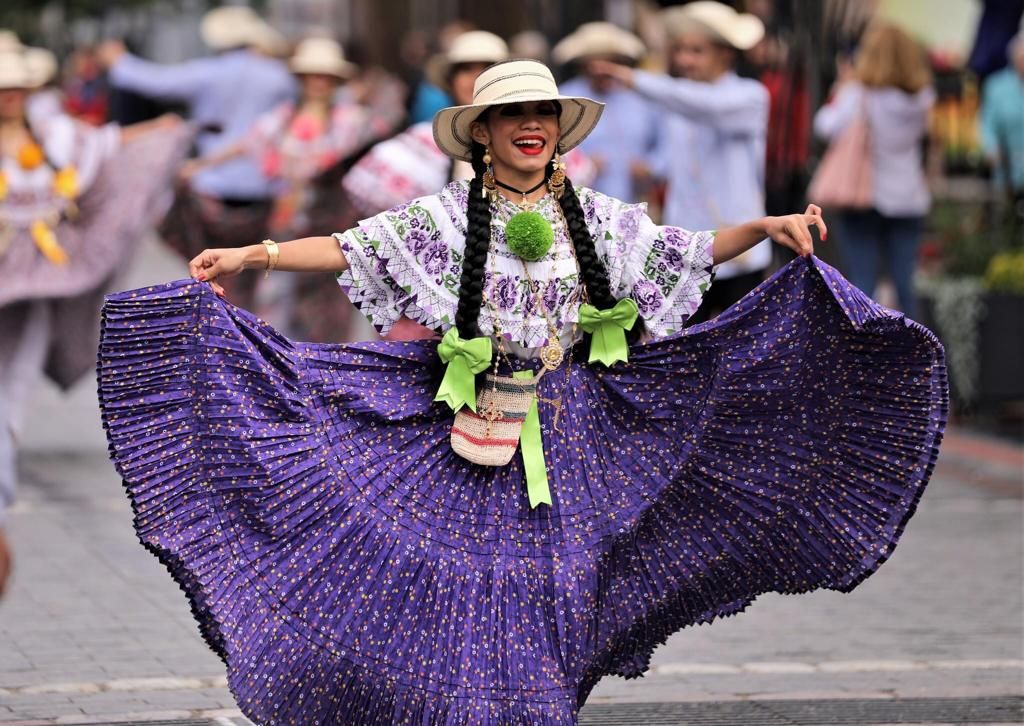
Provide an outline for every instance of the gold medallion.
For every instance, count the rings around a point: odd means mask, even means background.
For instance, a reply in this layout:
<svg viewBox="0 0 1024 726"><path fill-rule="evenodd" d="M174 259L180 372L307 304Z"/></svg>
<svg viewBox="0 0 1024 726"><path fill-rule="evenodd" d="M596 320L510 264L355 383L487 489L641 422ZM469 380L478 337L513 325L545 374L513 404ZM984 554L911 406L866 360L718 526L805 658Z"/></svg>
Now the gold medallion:
<svg viewBox="0 0 1024 726"><path fill-rule="evenodd" d="M564 350L558 342L552 342L542 348L540 354L541 361L545 369L549 371L554 371L562 364L564 357Z"/></svg>

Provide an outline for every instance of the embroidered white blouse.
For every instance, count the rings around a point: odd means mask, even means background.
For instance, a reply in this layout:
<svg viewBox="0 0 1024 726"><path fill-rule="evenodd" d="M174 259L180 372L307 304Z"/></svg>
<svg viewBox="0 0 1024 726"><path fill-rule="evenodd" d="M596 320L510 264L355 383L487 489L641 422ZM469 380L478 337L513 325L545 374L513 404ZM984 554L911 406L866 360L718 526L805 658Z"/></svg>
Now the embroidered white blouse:
<svg viewBox="0 0 1024 726"><path fill-rule="evenodd" d="M383 335L404 315L442 334L455 324L465 239L468 182L458 181L448 185L438 194L417 199L360 222L355 228L336 235L350 265L339 277L339 283L352 301ZM634 298L649 334L657 338L680 332L686 319L696 310L711 281L713 232L692 232L676 227L654 225L643 204L627 204L584 187L576 190L598 253L606 265L613 296ZM492 245L484 275L484 290L491 305L482 305L478 325L484 335L494 335L495 323L518 356L529 357L549 340L549 319L565 338L577 321L581 302L581 282L573 247L559 205L548 195L533 208L552 223L556 238L549 253L536 262L525 262L508 250L504 234L505 222L521 209L504 198L492 203Z"/></svg>

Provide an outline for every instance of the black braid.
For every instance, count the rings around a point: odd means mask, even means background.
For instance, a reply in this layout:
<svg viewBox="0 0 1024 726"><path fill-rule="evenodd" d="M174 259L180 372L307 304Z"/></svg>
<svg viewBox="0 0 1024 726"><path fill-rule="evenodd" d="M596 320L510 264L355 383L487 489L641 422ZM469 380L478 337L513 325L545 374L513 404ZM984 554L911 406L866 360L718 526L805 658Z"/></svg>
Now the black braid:
<svg viewBox="0 0 1024 726"><path fill-rule="evenodd" d="M491 241L491 212L489 198L482 194L482 176L485 170L483 159L485 148L474 141L472 148L472 164L475 174L470 184L467 208L467 225L458 302L455 323L461 338L468 339L479 335L478 319L482 303L484 270Z"/></svg>
<svg viewBox="0 0 1024 726"><path fill-rule="evenodd" d="M600 309L612 307L617 301L612 295L607 271L603 261L597 253L594 240L587 225L579 199L570 180L566 179L565 190L560 199L560 203L570 236L572 240L581 275L591 304Z"/></svg>
<svg viewBox="0 0 1024 726"><path fill-rule="evenodd" d="M612 294L606 265L597 252L594 240L586 223L585 216L578 197L571 182L567 177L564 192L560 200L560 204L574 248L579 268L590 303L599 309L611 308L618 301ZM642 320L639 316L632 329L627 332L627 341L636 342L642 337L644 329Z"/></svg>

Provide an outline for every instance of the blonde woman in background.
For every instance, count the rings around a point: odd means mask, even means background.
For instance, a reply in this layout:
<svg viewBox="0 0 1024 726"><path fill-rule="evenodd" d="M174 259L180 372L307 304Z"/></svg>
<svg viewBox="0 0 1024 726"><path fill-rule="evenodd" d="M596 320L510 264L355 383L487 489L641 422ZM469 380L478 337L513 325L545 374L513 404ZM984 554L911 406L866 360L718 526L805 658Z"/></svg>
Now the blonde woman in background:
<svg viewBox="0 0 1024 726"><path fill-rule="evenodd" d="M831 103L819 110L814 119L815 134L830 140L844 132L860 114L866 114L870 138L874 203L870 209L840 211L834 218L845 253L846 270L851 282L871 296L874 292L883 259L895 285L900 309L909 315L915 313L912 281L924 218L930 208L930 196L924 172L922 142L926 132L929 111L935 100L931 71L923 48L903 30L891 25L879 24L867 29L851 66L841 67L837 90Z"/></svg>

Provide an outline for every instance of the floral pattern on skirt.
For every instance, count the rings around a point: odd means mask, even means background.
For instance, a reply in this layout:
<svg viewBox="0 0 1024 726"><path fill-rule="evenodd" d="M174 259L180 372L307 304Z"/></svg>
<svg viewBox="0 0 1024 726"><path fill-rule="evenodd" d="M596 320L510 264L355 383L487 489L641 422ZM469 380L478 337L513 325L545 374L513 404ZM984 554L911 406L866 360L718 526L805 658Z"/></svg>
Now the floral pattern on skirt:
<svg viewBox="0 0 1024 726"><path fill-rule="evenodd" d="M447 442L453 414L433 398L442 374L435 341L318 345L294 342L190 280L109 296L99 359L100 399L112 457L132 500L139 539L164 562L187 594L206 640L227 664L229 684L243 711L259 724L569 726L603 674L641 675L654 648L677 629L740 612L762 592L799 593L822 587L849 592L890 556L932 473L948 409L943 349L929 330L869 300L820 260L797 259L716 320L631 349L629 362L609 369L579 364L541 379L540 397L566 396L559 431L546 404L539 409L554 504L530 509L519 454L504 468L476 466L456 456Z"/></svg>

